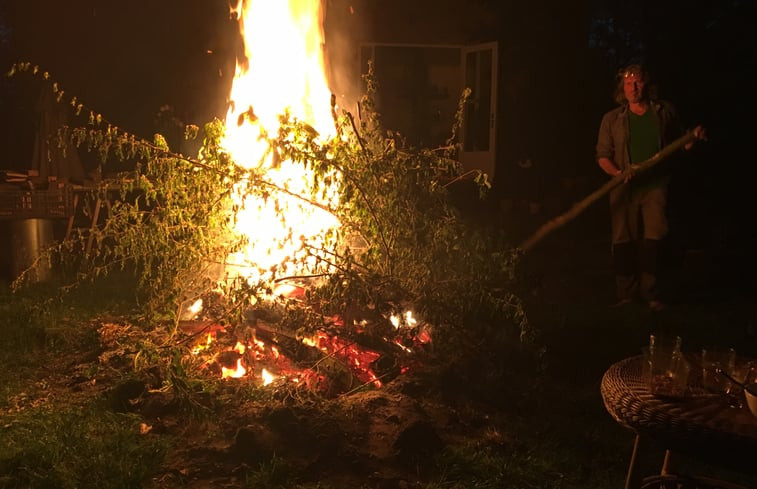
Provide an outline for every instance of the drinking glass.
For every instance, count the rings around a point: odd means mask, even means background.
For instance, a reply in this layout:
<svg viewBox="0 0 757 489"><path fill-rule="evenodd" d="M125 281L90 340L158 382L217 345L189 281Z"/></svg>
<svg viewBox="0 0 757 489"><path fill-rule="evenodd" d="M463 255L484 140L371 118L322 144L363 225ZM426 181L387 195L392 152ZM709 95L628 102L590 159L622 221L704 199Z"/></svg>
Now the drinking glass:
<svg viewBox="0 0 757 489"><path fill-rule="evenodd" d="M729 394L733 387L732 382L725 376L720 371L724 372L729 375L733 375L734 371L736 355L733 348L728 349L716 348L706 348L702 350L702 377L703 387L707 390L715 393L724 394Z"/></svg>
<svg viewBox="0 0 757 489"><path fill-rule="evenodd" d="M656 349L662 349L662 350L680 353L681 349L682 340L680 336L672 336L653 333L649 338L649 349L652 353Z"/></svg>
<svg viewBox="0 0 757 489"><path fill-rule="evenodd" d="M753 361L746 361L744 362L736 362L733 368L731 376L738 382L742 384L745 384L751 381L755 376L755 370L757 367L757 362ZM733 386L737 391L741 391L741 386Z"/></svg>
<svg viewBox="0 0 757 489"><path fill-rule="evenodd" d="M690 370L690 366L679 350L674 347L662 347L658 344L654 349L647 347L642 348L643 361L642 366L643 379L650 391L654 395L678 397L683 396L686 392Z"/></svg>

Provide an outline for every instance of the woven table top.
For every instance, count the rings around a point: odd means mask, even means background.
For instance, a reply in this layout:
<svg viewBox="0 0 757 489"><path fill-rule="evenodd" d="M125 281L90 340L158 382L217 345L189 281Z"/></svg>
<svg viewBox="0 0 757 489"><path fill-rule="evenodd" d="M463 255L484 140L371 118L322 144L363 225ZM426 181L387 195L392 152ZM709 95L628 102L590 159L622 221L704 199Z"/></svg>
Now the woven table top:
<svg viewBox="0 0 757 489"><path fill-rule="evenodd" d="M748 472L757 471L757 417L753 416L746 407L732 407L726 397L707 393L692 385L687 394L678 398L665 398L652 395L642 378L641 369L642 356L626 359L614 364L605 372L600 387L605 407L609 413L618 423L655 440L667 448L705 457L717 462L729 461L743 468L742 461L750 461Z"/></svg>

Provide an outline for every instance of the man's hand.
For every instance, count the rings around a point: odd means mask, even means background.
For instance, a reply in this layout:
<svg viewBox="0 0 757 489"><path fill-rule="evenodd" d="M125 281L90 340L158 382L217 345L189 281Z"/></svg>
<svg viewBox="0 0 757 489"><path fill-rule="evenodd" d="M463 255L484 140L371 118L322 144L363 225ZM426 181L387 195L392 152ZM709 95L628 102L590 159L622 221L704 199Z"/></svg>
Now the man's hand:
<svg viewBox="0 0 757 489"><path fill-rule="evenodd" d="M692 134L694 138L684 146L685 150L691 149L696 141L706 141L708 140L705 129L701 125L697 125L692 131Z"/></svg>
<svg viewBox="0 0 757 489"><path fill-rule="evenodd" d="M637 166L633 164L628 167L624 173L624 177L623 181L624 183L628 183L635 175L637 170Z"/></svg>
<svg viewBox="0 0 757 489"><path fill-rule="evenodd" d="M614 178L615 177L622 174L626 174L623 180L624 183L628 183L632 179L635 174L636 170L635 166L633 165L624 172L619 169L609 158L602 157L597 160L601 168L609 175Z"/></svg>
<svg viewBox="0 0 757 489"><path fill-rule="evenodd" d="M605 157L601 157L597 160L599 165L605 173L613 177L621 173L621 171L614 163L611 159Z"/></svg>

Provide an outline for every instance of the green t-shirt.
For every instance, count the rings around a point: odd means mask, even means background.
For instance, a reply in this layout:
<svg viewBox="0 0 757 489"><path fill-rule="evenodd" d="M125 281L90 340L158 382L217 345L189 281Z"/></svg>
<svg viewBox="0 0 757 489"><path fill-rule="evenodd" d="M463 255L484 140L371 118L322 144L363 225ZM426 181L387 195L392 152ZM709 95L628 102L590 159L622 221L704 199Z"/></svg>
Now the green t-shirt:
<svg viewBox="0 0 757 489"><path fill-rule="evenodd" d="M659 141L659 121L650 107L643 115L637 115L629 110L629 151L632 164L643 162L653 156L660 150ZM659 165L631 181L631 187L633 191L643 191L656 186L664 185L669 177L669 171L664 167Z"/></svg>
<svg viewBox="0 0 757 489"><path fill-rule="evenodd" d="M651 108L642 115L637 115L629 110L629 148L631 163L639 163L648 159L659 151L659 133L658 122Z"/></svg>

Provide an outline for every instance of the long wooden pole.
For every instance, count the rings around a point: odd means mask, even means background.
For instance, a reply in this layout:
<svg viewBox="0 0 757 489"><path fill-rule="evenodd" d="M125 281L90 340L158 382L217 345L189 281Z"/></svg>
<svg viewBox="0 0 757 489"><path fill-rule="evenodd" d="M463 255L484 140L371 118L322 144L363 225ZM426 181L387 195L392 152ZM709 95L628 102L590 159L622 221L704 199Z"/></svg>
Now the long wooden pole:
<svg viewBox="0 0 757 489"><path fill-rule="evenodd" d="M518 247L523 252L527 252L545 237L552 232L570 222L583 212L592 204L616 187L624 183L626 176L625 172L617 175L582 200L576 203L566 212L552 219L543 225ZM632 165L635 175L644 172L656 165L694 140L696 136L693 131L689 131L671 143L650 158L640 163Z"/></svg>

